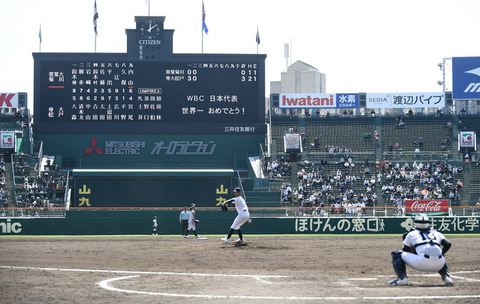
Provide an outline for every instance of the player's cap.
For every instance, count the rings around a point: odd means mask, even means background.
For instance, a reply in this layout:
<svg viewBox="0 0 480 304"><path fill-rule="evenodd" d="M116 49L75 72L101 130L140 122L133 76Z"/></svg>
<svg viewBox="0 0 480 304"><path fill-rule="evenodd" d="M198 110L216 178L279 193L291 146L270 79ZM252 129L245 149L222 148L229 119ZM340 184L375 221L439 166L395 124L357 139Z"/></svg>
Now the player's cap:
<svg viewBox="0 0 480 304"><path fill-rule="evenodd" d="M428 215L423 213L418 213L420 214L417 214L414 220L414 224L415 228L420 229L428 229L430 226L430 221Z"/></svg>
<svg viewBox="0 0 480 304"><path fill-rule="evenodd" d="M234 187L233 190L234 194L236 192L241 192L241 191L240 187Z"/></svg>
<svg viewBox="0 0 480 304"><path fill-rule="evenodd" d="M191 204L191 208L193 208L197 206L195 205L197 204L193 203Z"/></svg>

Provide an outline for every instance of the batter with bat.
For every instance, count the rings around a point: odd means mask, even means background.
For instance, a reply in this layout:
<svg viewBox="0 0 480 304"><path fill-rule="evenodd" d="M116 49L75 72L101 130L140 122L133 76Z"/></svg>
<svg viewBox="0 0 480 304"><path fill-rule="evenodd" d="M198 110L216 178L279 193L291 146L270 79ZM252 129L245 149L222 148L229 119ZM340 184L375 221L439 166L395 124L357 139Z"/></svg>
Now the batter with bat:
<svg viewBox="0 0 480 304"><path fill-rule="evenodd" d="M231 237L236 230L239 237L240 238L234 242L240 244L245 242L243 236L242 229L241 231L241 226L247 222L251 223L250 215L245 199L241 197L241 190L238 186L233 189L234 198L228 200L222 203L221 207L223 212L228 210L227 204L232 203L234 204L238 214L233 223L228 233L227 237L221 239L224 243L228 243Z"/></svg>
<svg viewBox="0 0 480 304"><path fill-rule="evenodd" d="M438 272L444 282L448 286L452 286L454 283L449 273L445 258L444 256L451 246L451 242L446 239L443 234L435 230L430 227L430 221L428 215L420 213L415 218L413 222L415 228L411 230L403 235L403 242L404 246L402 250L391 252L393 266L398 278L389 282L389 286L408 285L408 279L406 273L406 265L420 271L429 272Z"/></svg>

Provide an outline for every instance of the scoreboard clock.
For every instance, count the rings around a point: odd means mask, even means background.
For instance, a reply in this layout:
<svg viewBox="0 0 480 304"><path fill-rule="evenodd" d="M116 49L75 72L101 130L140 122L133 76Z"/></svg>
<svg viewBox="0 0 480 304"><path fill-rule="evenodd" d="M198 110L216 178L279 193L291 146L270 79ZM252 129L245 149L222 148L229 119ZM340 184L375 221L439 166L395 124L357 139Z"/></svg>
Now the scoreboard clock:
<svg viewBox="0 0 480 304"><path fill-rule="evenodd" d="M147 41L153 41L155 38L156 40L160 39L160 35L161 29L159 24L160 23L154 20L150 19L146 20L139 24L139 35L141 39L147 39Z"/></svg>
<svg viewBox="0 0 480 304"><path fill-rule="evenodd" d="M154 17L137 16L135 19L136 24L138 55L138 59L143 60L153 60L157 58L163 39L164 30L163 26L165 17Z"/></svg>

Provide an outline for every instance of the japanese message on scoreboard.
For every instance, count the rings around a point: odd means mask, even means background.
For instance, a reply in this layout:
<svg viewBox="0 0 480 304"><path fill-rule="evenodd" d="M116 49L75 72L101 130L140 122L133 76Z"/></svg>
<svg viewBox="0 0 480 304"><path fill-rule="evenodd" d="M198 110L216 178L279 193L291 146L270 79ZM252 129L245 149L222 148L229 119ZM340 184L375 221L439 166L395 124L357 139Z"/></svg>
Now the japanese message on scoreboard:
<svg viewBox="0 0 480 304"><path fill-rule="evenodd" d="M126 132L133 133L140 129L155 133L211 133L260 134L264 133L264 83L264 66L256 62L245 62L232 60L195 62L170 61L147 62L112 60L97 60L93 61L42 61L40 67L40 104L36 109L37 124L60 125L67 132L77 129L112 132Z"/></svg>

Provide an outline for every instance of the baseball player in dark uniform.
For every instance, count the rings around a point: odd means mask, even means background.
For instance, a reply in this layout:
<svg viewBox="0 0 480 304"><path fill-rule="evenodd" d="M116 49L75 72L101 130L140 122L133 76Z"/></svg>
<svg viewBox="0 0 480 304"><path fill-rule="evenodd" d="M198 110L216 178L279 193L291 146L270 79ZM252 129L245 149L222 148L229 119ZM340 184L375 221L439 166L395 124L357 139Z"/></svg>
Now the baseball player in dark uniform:
<svg viewBox="0 0 480 304"><path fill-rule="evenodd" d="M181 224L182 230L182 236L186 238L187 238L186 234L188 227L189 216L189 212L187 210L187 206L184 206L184 210L180 213L179 220Z"/></svg>
<svg viewBox="0 0 480 304"><path fill-rule="evenodd" d="M404 248L399 251L394 251L391 253L393 266L398 278L394 279L389 282L389 286L408 285L408 279L406 273L406 265L420 271L429 272L438 272L444 282L448 286L452 286L454 283L449 273L445 258L445 255L451 246L451 242L445 238L443 234L435 230L430 227L430 221L428 215L424 214L418 214L414 220L414 228L409 232L404 234L403 239Z"/></svg>

